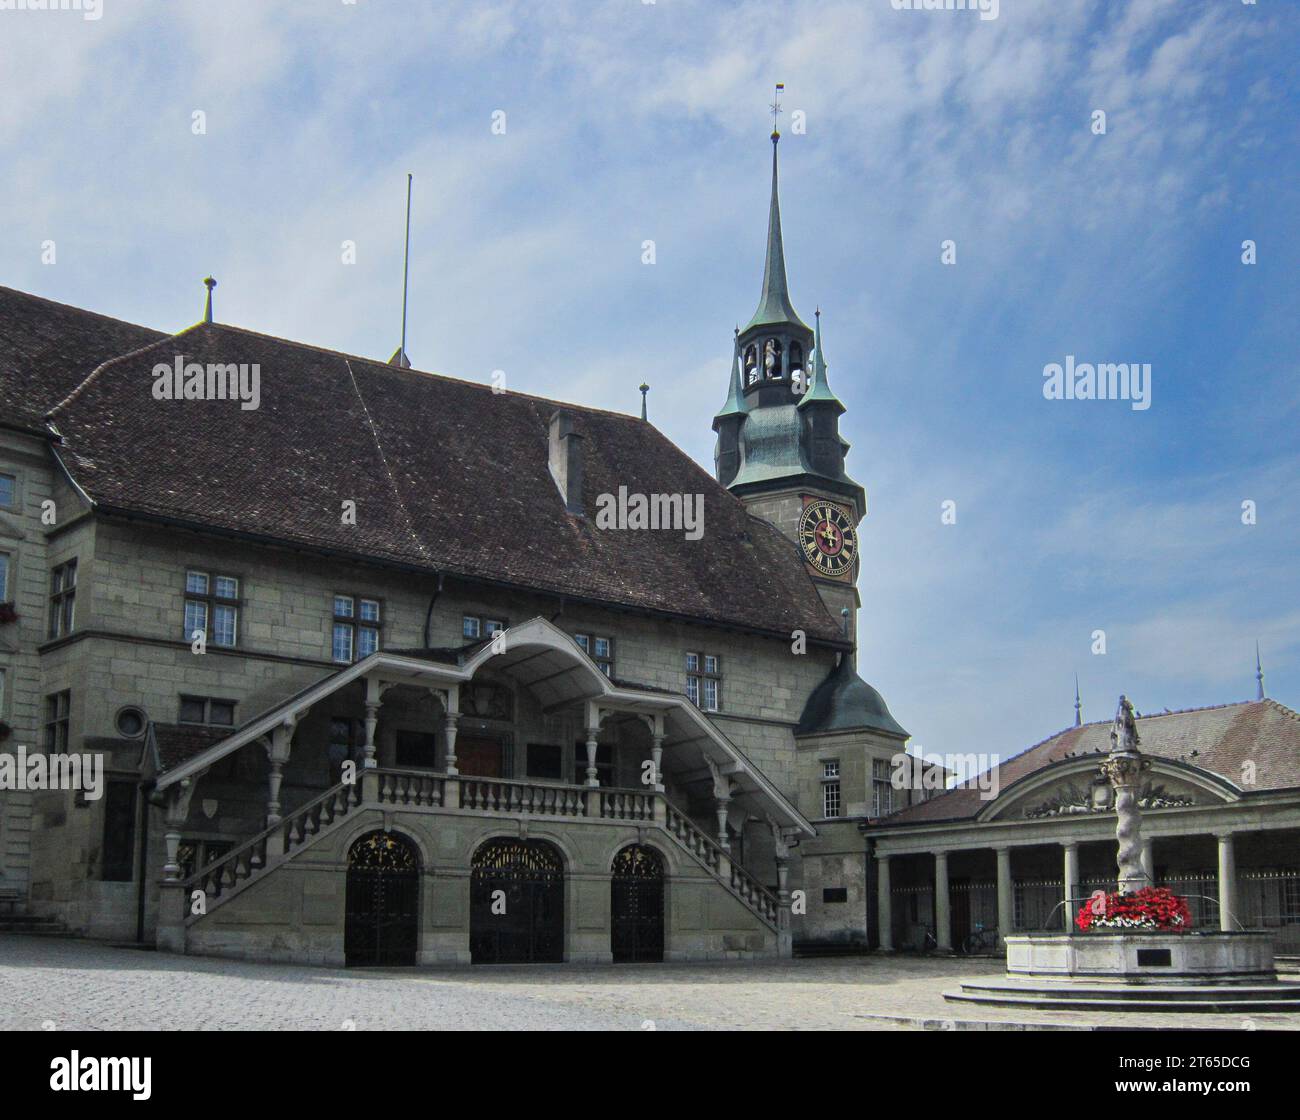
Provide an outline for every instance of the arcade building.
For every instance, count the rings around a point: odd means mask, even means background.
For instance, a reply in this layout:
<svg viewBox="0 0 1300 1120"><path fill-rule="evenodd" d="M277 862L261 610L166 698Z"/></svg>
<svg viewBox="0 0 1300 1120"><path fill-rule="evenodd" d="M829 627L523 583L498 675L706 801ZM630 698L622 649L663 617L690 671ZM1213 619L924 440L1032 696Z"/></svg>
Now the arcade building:
<svg viewBox="0 0 1300 1120"><path fill-rule="evenodd" d="M788 292L778 195L778 134L774 133L765 265L757 310L735 337L711 477L644 418L517 394L415 370L401 351L386 363L254 333L212 318L172 335L0 287L0 750L101 755L107 772L100 798L75 789L0 789L0 926L149 943L177 952L334 965L760 958L807 949L962 945L975 925L1001 930L1060 920L1052 906L1101 870L1107 810L1087 785L1100 732L1081 725L1010 761L998 801L896 786L893 763L909 736L856 666L857 575L866 497L849 473L820 327L800 320ZM1164 757L1149 806L1156 873L1221 876L1206 896L1240 899L1267 875L1261 912L1300 929L1296 860L1300 805L1300 720L1261 692L1256 703L1141 720L1144 742ZM647 497L699 496L704 534L598 526L593 511L619 489ZM156 399L155 367L260 368L258 408L227 399ZM1248 757L1259 763L1253 785L1234 768Z"/></svg>

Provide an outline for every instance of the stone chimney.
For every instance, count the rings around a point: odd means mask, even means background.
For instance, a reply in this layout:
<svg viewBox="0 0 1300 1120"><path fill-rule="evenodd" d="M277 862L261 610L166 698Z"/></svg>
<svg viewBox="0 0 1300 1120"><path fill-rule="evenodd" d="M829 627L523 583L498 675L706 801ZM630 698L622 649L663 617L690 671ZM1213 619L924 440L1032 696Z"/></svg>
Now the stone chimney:
<svg viewBox="0 0 1300 1120"><path fill-rule="evenodd" d="M584 515L582 495L583 485L583 436L575 430L572 414L563 408L553 413L549 423L549 468L568 512L580 516Z"/></svg>

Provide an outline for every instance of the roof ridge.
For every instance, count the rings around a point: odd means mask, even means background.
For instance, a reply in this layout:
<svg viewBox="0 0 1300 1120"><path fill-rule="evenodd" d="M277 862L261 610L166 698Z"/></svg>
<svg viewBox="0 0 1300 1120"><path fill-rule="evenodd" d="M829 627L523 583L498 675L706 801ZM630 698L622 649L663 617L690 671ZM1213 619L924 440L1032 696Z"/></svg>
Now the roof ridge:
<svg viewBox="0 0 1300 1120"><path fill-rule="evenodd" d="M114 316L91 310L5 285L0 285L0 293L5 293L51 305L81 314L88 315L141 330L145 330L166 335L164 331L128 320L118 318Z"/></svg>
<svg viewBox="0 0 1300 1120"><path fill-rule="evenodd" d="M461 377L422 369L413 366L405 367L393 365L380 359L372 358L226 323L201 323L197 326L230 331L254 338L260 338L375 367L376 371L388 372L423 378L431 378L493 393L497 392L491 386ZM609 416L638 423L647 423L634 414L610 409L605 409L514 390L505 390L512 396L587 413Z"/></svg>
<svg viewBox="0 0 1300 1120"><path fill-rule="evenodd" d="M119 362L124 362L135 358L159 346L177 339L196 328L192 326L174 334L164 336L146 345L105 360L97 366L68 394L45 413L45 418L48 422L58 411L71 404L105 369Z"/></svg>

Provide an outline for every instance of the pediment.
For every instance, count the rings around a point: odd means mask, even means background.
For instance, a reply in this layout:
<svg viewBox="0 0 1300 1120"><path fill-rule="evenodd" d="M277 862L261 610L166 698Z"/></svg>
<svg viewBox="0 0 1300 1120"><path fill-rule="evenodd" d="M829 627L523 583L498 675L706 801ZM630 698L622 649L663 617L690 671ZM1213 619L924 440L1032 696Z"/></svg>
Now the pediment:
<svg viewBox="0 0 1300 1120"><path fill-rule="evenodd" d="M1114 812L1114 790L1100 774L1100 755L1094 758L1069 760L1048 766L1008 787L978 816L984 820L1038 820L1096 815ZM1180 762L1153 758L1139 785L1139 807L1146 812L1219 804L1237 800L1240 792L1218 775Z"/></svg>

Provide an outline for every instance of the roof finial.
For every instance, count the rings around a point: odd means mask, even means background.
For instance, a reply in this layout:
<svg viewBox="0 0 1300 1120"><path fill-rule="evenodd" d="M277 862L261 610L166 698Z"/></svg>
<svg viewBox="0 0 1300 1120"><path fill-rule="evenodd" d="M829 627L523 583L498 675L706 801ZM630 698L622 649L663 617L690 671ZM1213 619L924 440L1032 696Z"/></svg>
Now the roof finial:
<svg viewBox="0 0 1300 1120"><path fill-rule="evenodd" d="M781 92L785 89L784 83L776 83L775 87L774 102L769 106L773 119L773 130L771 136L774 145L779 141L780 135L779 131L777 127L778 121L777 119L782 111L779 100Z"/></svg>
<svg viewBox="0 0 1300 1120"><path fill-rule="evenodd" d="M211 324L213 320L212 293L217 283L215 279L209 275L203 282L207 290L203 323Z"/></svg>
<svg viewBox="0 0 1300 1120"><path fill-rule="evenodd" d="M1264 683L1264 676L1260 656L1259 644L1257 640L1256 645L1256 669L1257 691L1257 700L1264 700L1266 697Z"/></svg>
<svg viewBox="0 0 1300 1120"><path fill-rule="evenodd" d="M1081 713L1081 703L1079 685L1077 673L1075 673L1075 700L1074 704L1075 714L1074 726L1082 726Z"/></svg>
<svg viewBox="0 0 1300 1120"><path fill-rule="evenodd" d="M642 397L641 406L641 418L644 422L648 419L647 412L647 395L651 387L644 382L638 387Z"/></svg>

